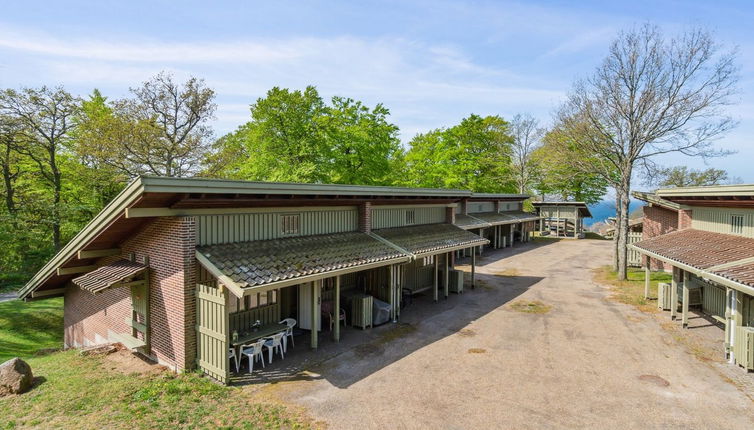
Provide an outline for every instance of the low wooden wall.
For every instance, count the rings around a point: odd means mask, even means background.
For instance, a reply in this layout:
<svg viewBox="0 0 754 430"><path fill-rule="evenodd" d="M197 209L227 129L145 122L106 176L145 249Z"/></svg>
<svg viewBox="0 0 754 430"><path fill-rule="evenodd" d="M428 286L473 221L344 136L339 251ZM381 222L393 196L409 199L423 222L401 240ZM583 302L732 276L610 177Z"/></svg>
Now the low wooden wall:
<svg viewBox="0 0 754 430"><path fill-rule="evenodd" d="M229 314L230 324L230 331L236 330L241 331L250 327L258 320L263 324L267 324L281 321L280 320L280 305L279 303L267 305L251 309Z"/></svg>

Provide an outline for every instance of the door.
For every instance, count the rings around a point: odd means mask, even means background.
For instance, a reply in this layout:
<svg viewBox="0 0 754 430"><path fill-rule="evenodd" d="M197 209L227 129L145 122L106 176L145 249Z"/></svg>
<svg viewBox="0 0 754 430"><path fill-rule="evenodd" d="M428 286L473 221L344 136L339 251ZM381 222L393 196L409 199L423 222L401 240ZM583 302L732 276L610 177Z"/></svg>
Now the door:
<svg viewBox="0 0 754 430"><path fill-rule="evenodd" d="M318 305L319 303L320 298L318 293L316 297L312 297L312 283L307 283L299 284L298 289L298 324L302 329L311 330L312 328L312 311L313 299ZM316 327L319 332L321 329L321 315L317 311L315 315L316 321Z"/></svg>
<svg viewBox="0 0 754 430"><path fill-rule="evenodd" d="M210 285L199 284L196 291L197 343L197 363L204 373L226 385L229 381L229 341L228 337L229 317L226 306L227 290L218 288L216 284Z"/></svg>

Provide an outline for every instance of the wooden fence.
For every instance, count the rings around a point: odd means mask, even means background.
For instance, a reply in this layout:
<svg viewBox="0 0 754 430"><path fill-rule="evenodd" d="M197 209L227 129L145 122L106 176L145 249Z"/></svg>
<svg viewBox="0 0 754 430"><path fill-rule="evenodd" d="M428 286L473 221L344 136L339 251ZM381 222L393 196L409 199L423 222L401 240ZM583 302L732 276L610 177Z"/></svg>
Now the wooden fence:
<svg viewBox="0 0 754 430"><path fill-rule="evenodd" d="M627 251L627 260L628 266L635 267L642 267L642 257L639 252L629 248ZM629 232L627 239L627 244L633 244L638 242L642 240L642 233L634 232Z"/></svg>
<svg viewBox="0 0 754 430"><path fill-rule="evenodd" d="M196 289L197 335L197 363L204 373L226 385L229 381L229 361L228 357L229 345L229 317L226 306L227 291L219 288L216 284L198 284Z"/></svg>

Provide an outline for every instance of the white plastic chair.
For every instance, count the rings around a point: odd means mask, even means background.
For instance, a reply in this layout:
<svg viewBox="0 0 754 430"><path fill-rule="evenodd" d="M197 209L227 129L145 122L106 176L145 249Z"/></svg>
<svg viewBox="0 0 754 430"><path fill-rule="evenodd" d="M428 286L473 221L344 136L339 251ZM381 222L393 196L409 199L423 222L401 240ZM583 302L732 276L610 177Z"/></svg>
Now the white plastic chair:
<svg viewBox="0 0 754 430"><path fill-rule="evenodd" d="M279 322L281 324L285 324L287 327L285 334L283 338L283 350L287 353L287 340L290 336L291 343L293 348L295 346L293 336L293 328L296 326L297 322L294 318L287 318Z"/></svg>
<svg viewBox="0 0 754 430"><path fill-rule="evenodd" d="M249 363L249 373L253 372L253 364L256 359L261 359L262 366L265 367L264 359L263 354L263 347L265 343L265 339L260 339L260 340L251 345L243 346L241 352L242 356L247 356Z"/></svg>
<svg viewBox="0 0 754 430"><path fill-rule="evenodd" d="M277 348L282 358L284 358L283 341L284 336L286 335L287 329L278 333L277 333L270 337L264 339L264 347L266 347L268 351L268 362L272 364L272 358L274 350Z"/></svg>
<svg viewBox="0 0 754 430"><path fill-rule="evenodd" d="M236 374L237 372L238 374L240 365L239 361L239 357L236 353L236 348L230 346L229 351L229 360L231 359L235 360Z"/></svg>

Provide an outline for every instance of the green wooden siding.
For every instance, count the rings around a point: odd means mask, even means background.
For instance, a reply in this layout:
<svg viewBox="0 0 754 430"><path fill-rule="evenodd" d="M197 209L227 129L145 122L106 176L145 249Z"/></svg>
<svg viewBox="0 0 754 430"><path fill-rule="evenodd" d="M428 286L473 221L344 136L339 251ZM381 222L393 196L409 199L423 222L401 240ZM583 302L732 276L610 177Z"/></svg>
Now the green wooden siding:
<svg viewBox="0 0 754 430"><path fill-rule="evenodd" d="M710 207L692 207L692 228L718 233L733 234L748 237L754 237L754 209L708 208ZM743 216L743 224L740 229L740 231L736 231L731 224L733 216Z"/></svg>
<svg viewBox="0 0 754 430"><path fill-rule="evenodd" d="M420 258L403 266L404 270L403 287L415 291L434 286L434 266L432 263L425 265L423 264L424 258Z"/></svg>
<svg viewBox="0 0 754 430"><path fill-rule="evenodd" d="M726 295L725 288L719 287L700 280L695 280L696 282L701 284L703 289L702 296L702 308L705 313L723 318L725 317L726 299Z"/></svg>
<svg viewBox="0 0 754 430"><path fill-rule="evenodd" d="M472 214L470 213L489 212L495 212L495 202L468 202L467 205L467 213Z"/></svg>
<svg viewBox="0 0 754 430"><path fill-rule="evenodd" d="M293 208L274 212L267 212L243 214L202 216L197 216L197 245L208 245L272 239L294 236L303 236L358 231L358 212L355 208L331 210L303 211L297 211ZM288 215L298 215L298 231L295 233L283 234L283 217Z"/></svg>
<svg viewBox="0 0 754 430"><path fill-rule="evenodd" d="M204 373L222 383L227 384L229 380L229 340L228 336L229 330L229 318L226 305L227 301L227 290L218 288L217 284L207 284L197 284L196 294L197 342L197 364Z"/></svg>
<svg viewBox="0 0 754 430"><path fill-rule="evenodd" d="M274 303L272 304L258 307L230 314L229 318L230 330L231 334L233 330L242 331L249 328L257 320L264 324L268 324L278 322L281 320L281 312L280 303Z"/></svg>
<svg viewBox="0 0 754 430"><path fill-rule="evenodd" d="M416 225L438 223L445 222L445 212L446 208L442 206L432 206L428 207L414 206L408 206L397 208L393 207L387 208L372 208L372 229L377 229L399 227L411 225Z"/></svg>

